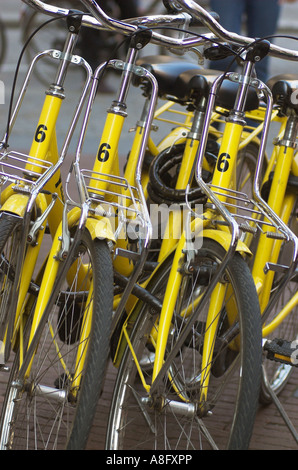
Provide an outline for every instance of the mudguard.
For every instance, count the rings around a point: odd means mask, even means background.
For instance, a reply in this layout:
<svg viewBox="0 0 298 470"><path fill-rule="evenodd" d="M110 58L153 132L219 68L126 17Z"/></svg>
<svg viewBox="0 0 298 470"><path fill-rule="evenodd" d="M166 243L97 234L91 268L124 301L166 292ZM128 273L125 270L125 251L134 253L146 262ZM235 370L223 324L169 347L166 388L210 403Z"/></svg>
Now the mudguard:
<svg viewBox="0 0 298 470"><path fill-rule="evenodd" d="M208 238L213 240L217 242L224 247L224 248L227 252L229 248L231 243L231 237L230 233L219 230L206 229L203 233L204 238ZM245 243L240 240L239 239L236 247L236 251L241 253L246 254L251 256L253 254L251 252Z"/></svg>
<svg viewBox="0 0 298 470"><path fill-rule="evenodd" d="M137 299L133 304L128 314L127 311L121 325L121 331L118 330L112 340L114 343L111 349L113 362L115 367L119 367L127 344L126 338L123 332L122 326L126 326L126 332L130 335L136 320L142 309L143 303L141 300ZM212 239L220 244L226 251L230 248L231 236L228 232L218 230L206 229L204 232L204 238ZM147 288L150 292L150 284L154 285L156 277L159 277L159 271L164 261L175 254L175 248L168 255L156 268L150 277L150 278L143 287ZM244 242L238 240L236 251L246 255L251 255L251 252Z"/></svg>
<svg viewBox="0 0 298 470"><path fill-rule="evenodd" d="M24 217L28 204L30 196L25 194L16 193L11 186L4 190L1 194L1 205L0 212L6 212L14 214L19 216ZM39 193L36 198L36 207L39 208L43 213L47 206L46 198L44 194Z"/></svg>
<svg viewBox="0 0 298 470"><path fill-rule="evenodd" d="M101 239L106 239L111 241L115 243L116 241L114 235L114 233L111 222L107 217L103 217L97 216L99 217L87 217L85 224L86 229L88 230L93 241L95 238ZM68 223L69 227L73 227L79 222L81 214L81 208L74 208L69 212L68 217Z"/></svg>
<svg viewBox="0 0 298 470"><path fill-rule="evenodd" d="M6 212L14 214L19 216L20 217L24 217L28 203L28 199L29 199L27 195L19 194L14 193L16 194L13 194L5 201L1 207L0 212Z"/></svg>

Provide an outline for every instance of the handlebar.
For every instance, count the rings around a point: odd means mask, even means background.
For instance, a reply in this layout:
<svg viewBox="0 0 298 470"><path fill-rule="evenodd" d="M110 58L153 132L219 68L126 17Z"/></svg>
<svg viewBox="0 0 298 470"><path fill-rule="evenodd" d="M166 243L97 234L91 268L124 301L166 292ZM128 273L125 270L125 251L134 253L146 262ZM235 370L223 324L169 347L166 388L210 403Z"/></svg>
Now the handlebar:
<svg viewBox="0 0 298 470"><path fill-rule="evenodd" d="M114 19L108 17L103 10L98 7L100 12L98 13L102 20L99 20L94 17L87 14L82 14L82 25L88 27L99 29L115 29L119 32L119 21L115 27L114 23ZM71 10L58 7L46 3L40 0L21 0L26 4L31 7L40 12L54 17L65 18L70 14ZM128 25L125 29L125 33L127 34L135 32L138 26ZM88 7L90 6L88 3Z"/></svg>
<svg viewBox="0 0 298 470"><path fill-rule="evenodd" d="M249 46L253 42L255 42L255 38L250 38L229 31L222 27L216 19L211 16L208 12L194 1L192 0L174 0L184 9L182 10L187 11L195 18L200 19L203 24L215 35L215 37L234 45L241 46ZM269 55L279 58L294 61L298 60L298 51L280 47L270 43Z"/></svg>
<svg viewBox="0 0 298 470"><path fill-rule="evenodd" d="M126 19L125 21L112 18L106 14L98 4L96 0L80 0L91 14L82 14L82 25L88 27L97 29L110 30L126 35L130 35L138 31L139 26L151 27L155 26L178 25L184 25L193 19L199 22L208 28L210 32L201 37L197 35L189 35L185 37L174 38L169 36L152 31L151 42L155 44L173 49L190 49L204 44L208 41L223 41L238 46L248 46L255 41L255 38L246 37L229 31L223 28L212 14L211 14L193 0L175 0L175 3L181 6L183 11L176 14L159 15ZM52 16L67 17L71 10L56 7L48 4L40 0L22 0L23 2L39 11ZM269 55L286 60L298 61L298 51L293 50L270 44Z"/></svg>
<svg viewBox="0 0 298 470"><path fill-rule="evenodd" d="M111 30L128 36L138 31L140 26L150 28L155 27L174 26L178 27L192 24L192 20L195 24L203 26L201 20L194 20L191 15L185 12L181 12L173 14L163 14L139 17L128 19L124 21L109 17L102 9L95 0L79 0L87 9L92 15L82 13L82 26L88 27L100 30ZM206 39L195 37L184 38L180 37L179 39L161 34L154 31L151 38L150 42L157 45L175 49L189 49L206 43ZM65 18L70 14L71 10L58 7L48 4L41 0L22 0L24 3L40 12L54 17ZM214 34L210 34L211 41ZM206 38L209 39L207 33Z"/></svg>

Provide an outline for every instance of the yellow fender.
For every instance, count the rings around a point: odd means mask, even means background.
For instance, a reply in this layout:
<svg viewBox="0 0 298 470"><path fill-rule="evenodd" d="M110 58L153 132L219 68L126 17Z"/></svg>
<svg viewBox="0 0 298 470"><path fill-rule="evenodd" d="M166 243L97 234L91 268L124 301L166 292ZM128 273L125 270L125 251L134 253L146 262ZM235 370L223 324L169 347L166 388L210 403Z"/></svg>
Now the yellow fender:
<svg viewBox="0 0 298 470"><path fill-rule="evenodd" d="M217 242L224 247L225 250L228 251L231 241L231 237L230 233L218 230L207 229L203 231L203 237L206 238L212 239ZM240 240L239 240L237 244L236 251L247 255L252 256L252 253L245 243Z"/></svg>
<svg viewBox="0 0 298 470"><path fill-rule="evenodd" d="M116 243L115 236L114 238L114 233L111 222L108 218L104 217L88 217L85 225L90 234L92 240L97 238L102 239L106 239ZM79 221L81 213L81 208L74 208L69 212L68 217L68 223L69 227L76 225Z"/></svg>
<svg viewBox="0 0 298 470"><path fill-rule="evenodd" d="M1 195L1 205L0 212L9 212L17 215L23 217L27 208L28 200L28 195L15 193L10 185ZM92 239L98 238L103 239L107 239L115 242L114 232L110 220L104 217L88 218L87 219L86 226L90 233ZM79 208L75 208L68 214L69 222L69 226L75 225L78 221L80 217L81 211ZM37 197L36 202L37 206L43 211L46 209L47 205L44 193L40 193Z"/></svg>
<svg viewBox="0 0 298 470"><path fill-rule="evenodd" d="M96 238L109 240L115 243L116 243L113 230L109 219L103 217L99 220L91 218L88 218L86 222L86 227L88 230L93 240Z"/></svg>
<svg viewBox="0 0 298 470"><path fill-rule="evenodd" d="M212 239L220 244L226 251L229 249L231 241L231 236L228 232L224 232L219 230L205 229L203 233L204 238ZM135 297L131 305L124 324L124 327L129 335L141 309L143 302ZM120 334L114 356L112 359L115 367L118 368L120 364L127 342L123 330ZM176 247L174 247L171 251L159 264L151 275L149 279L144 283L143 287L147 287L150 286L150 280L154 283L154 279L159 276L159 270L166 259L174 254ZM238 241L236 251L246 255L252 256L252 254L248 247L242 241Z"/></svg>
<svg viewBox="0 0 298 470"><path fill-rule="evenodd" d="M29 196L25 194L15 193L11 187L4 189L1 199L1 205L0 212L8 212L19 216L24 217L28 204ZM39 193L36 199L36 205L42 212L46 209L47 205L46 199L44 194Z"/></svg>
<svg viewBox="0 0 298 470"><path fill-rule="evenodd" d="M28 197L27 195L17 194L12 194L3 204L0 210L0 212L7 212L12 213L19 216L20 217L24 217L28 202Z"/></svg>

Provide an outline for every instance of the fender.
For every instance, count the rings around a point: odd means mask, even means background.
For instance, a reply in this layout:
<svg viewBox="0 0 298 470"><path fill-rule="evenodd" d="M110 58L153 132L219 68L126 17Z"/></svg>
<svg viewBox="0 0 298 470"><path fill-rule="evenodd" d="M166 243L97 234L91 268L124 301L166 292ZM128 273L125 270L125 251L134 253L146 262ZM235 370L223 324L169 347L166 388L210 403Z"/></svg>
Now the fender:
<svg viewBox="0 0 298 470"><path fill-rule="evenodd" d="M11 184L1 191L0 199L1 207L6 202L8 198L15 194L17 194L16 193L13 188L13 185Z"/></svg>
<svg viewBox="0 0 298 470"><path fill-rule="evenodd" d="M118 330L118 338L112 338L116 342L111 349L113 362L115 367L119 368L127 343L127 341L123 332L123 326L125 327L128 335L129 335L133 328L133 326L141 311L143 306L143 301L135 298L135 299L130 308L125 314L124 320L122 324L121 331ZM228 232L225 232L218 230L207 229L203 231L204 235L204 238L212 239L220 244L226 251L230 248L231 236ZM151 282L155 283L155 279L159 277L159 271L163 263L169 258L175 255L176 246L172 250L159 264L155 269L148 280L144 283L143 287L147 288L150 292L150 284ZM237 244L236 251L246 255L253 255L249 249L245 244L245 243L239 240Z"/></svg>
<svg viewBox="0 0 298 470"><path fill-rule="evenodd" d="M4 190L1 196L1 205L0 212L8 212L19 216L24 217L27 207L30 196L25 194L15 193L11 186ZM44 194L39 193L36 198L36 206L40 209L43 214L47 206L46 198Z"/></svg>
<svg viewBox="0 0 298 470"><path fill-rule="evenodd" d="M92 239L98 238L103 239L107 239L116 242L110 220L105 217L92 218L88 217L86 223L86 227L89 231ZM21 217L25 215L29 197L26 195L10 192L7 199L3 203L2 207L0 208L0 212L7 212L15 214ZM69 214L68 218L70 227L74 225L78 222L81 212L80 208L74 208ZM47 206L46 200L43 194L39 193L36 199L36 204L43 212Z"/></svg>
<svg viewBox="0 0 298 470"><path fill-rule="evenodd" d="M116 243L115 237L114 236L114 232L110 220L106 217L87 217L85 224L86 229L89 231L92 240L99 239L106 239ZM68 224L70 228L78 224L81 214L81 209L77 207L71 210L68 215Z"/></svg>
<svg viewBox="0 0 298 470"><path fill-rule="evenodd" d="M28 203L29 198L27 195L19 194L14 193L4 202L0 210L2 212L7 212L12 213L19 216L20 217L24 217Z"/></svg>
<svg viewBox="0 0 298 470"><path fill-rule="evenodd" d="M187 136L189 132L189 129L185 127L178 127L174 129L157 145L158 153L159 153L166 148L170 147L175 144L179 144L185 142Z"/></svg>
<svg viewBox="0 0 298 470"><path fill-rule="evenodd" d="M110 220L108 218L104 217L100 219L95 219L88 217L86 223L86 227L90 234L93 241L95 238L100 239L104 239L114 242L112 243L116 243L116 241Z"/></svg>
<svg viewBox="0 0 298 470"><path fill-rule="evenodd" d="M222 245L227 252L229 248L231 243L231 237L230 233L219 230L205 229L203 231L203 237L211 239L217 242L221 245ZM236 251L247 255L252 256L252 253L245 243L240 240L239 239L236 247Z"/></svg>
<svg viewBox="0 0 298 470"><path fill-rule="evenodd" d="M85 224L86 229L89 231L92 240L99 239L105 239L113 241L115 243L116 241L114 236L114 232L110 220L106 217L99 217L95 218L91 217L87 217ZM70 227L74 226L78 223L80 218L81 212L80 208L73 208L68 215L68 223Z"/></svg>

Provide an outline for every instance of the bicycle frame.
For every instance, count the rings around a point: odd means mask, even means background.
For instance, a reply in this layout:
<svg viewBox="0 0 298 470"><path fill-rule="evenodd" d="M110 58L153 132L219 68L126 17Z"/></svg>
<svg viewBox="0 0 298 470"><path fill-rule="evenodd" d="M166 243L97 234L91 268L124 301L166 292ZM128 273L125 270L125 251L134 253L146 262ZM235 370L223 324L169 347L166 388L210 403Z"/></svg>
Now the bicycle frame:
<svg viewBox="0 0 298 470"><path fill-rule="evenodd" d="M43 326L55 297L55 281L63 275L72 278L72 267L70 263L72 248L85 226L93 239L98 237L106 239L115 245L115 253L124 256L124 263L116 259L115 264L126 275L132 272L131 278L118 306L120 316L127 299L146 258L146 252L150 239L150 221L145 211L138 207L144 205L145 200L142 194L141 177L141 167L151 126L157 95L157 88L154 78L146 71L134 65L138 49L132 46L129 53L128 62L112 61L108 64L102 64L95 72L78 144L75 161L72 166L68 177L67 186L73 172L74 173L79 192L79 203L68 198L61 212L58 227L53 238L53 243L44 270L38 294L37 302L34 312L26 355L21 347L20 352L20 366L19 377L26 379L30 371L31 359L37 345L39 331ZM105 66L112 66L122 72L122 81L117 103L112 105L108 113L93 170L88 173L80 168L80 158L88 122L95 96L99 77ZM124 120L126 115L124 102L133 72L147 77L152 83L152 97L145 103L144 118L138 128L128 163L125 178L120 178L117 150ZM137 224L144 223L144 246L139 257L139 261L134 269L126 261L126 257L135 259L138 253L127 251L127 241L116 237L125 224L120 216L120 211L131 210L130 222L134 224L136 219L145 212L145 220L137 220ZM111 226L108 211L112 206L117 207L119 223L114 231ZM46 140L44 130L48 131L48 122L40 119L36 134L42 143ZM91 327L91 318L88 314L88 320L82 334L82 342L86 345L85 339ZM77 227L75 239L71 245L69 239L69 234L73 227ZM82 374L78 374L78 378L73 385L74 396L79 388L79 381ZM49 114L46 99L45 109L42 113L42 117ZM132 195L133 190L138 190L138 200ZM82 369L84 361L79 360L78 371ZM137 207L132 210L128 207L132 202ZM117 185L119 191L111 190L112 185ZM75 207L67 213L67 208L72 205ZM92 285L90 285L89 299L91 297ZM35 154L39 154L40 147L38 146ZM22 276L28 266L24 265ZM23 323L17 319L21 329ZM36 162L30 161L31 167ZM24 296L27 290L23 287ZM58 217L56 212L53 217Z"/></svg>
<svg viewBox="0 0 298 470"><path fill-rule="evenodd" d="M123 276L130 276L126 286L120 298L114 302L116 311L114 315L113 329L117 324L119 319L145 263L151 240L151 223L142 184L142 166L153 119L157 98L157 84L155 79L147 70L135 65L138 49L133 46L137 40L145 45L148 40L148 36L141 33L134 40L128 53L127 62L116 60L110 60L109 63L100 65L95 72L93 84L91 89L84 120L76 153L76 160L73 166L76 178L79 183L80 205L97 206L96 214L105 214L108 221L117 212L114 243L114 269ZM91 171L81 168L80 158L90 115L94 101L97 87L97 81L105 67L112 67L122 72L122 79L118 97L109 109L98 149L97 157ZM118 145L126 113L125 100L133 74L140 75L147 78L152 86L151 96L146 100L141 119L138 124L124 175L120 177L118 158ZM137 251L130 250L126 229L127 224L140 227L141 237L137 239L140 245Z"/></svg>
<svg viewBox="0 0 298 470"><path fill-rule="evenodd" d="M273 161L275 165L274 173L268 199L268 204L272 209L281 219L286 226L296 203L296 194L287 190L288 179L291 171L295 174L295 170L294 166L295 162L295 143L298 123L296 117L285 117L285 129L283 137L279 144L279 148L276 157ZM282 240L267 238L265 234L261 234L252 271L254 277L261 285L259 294L261 310L264 315L264 323L269 313L268 304L275 272L281 269L286 272L288 269L292 274L295 269L295 260L297 256L294 249L292 265L282 267L277 264L281 246ZM275 318L273 323L268 324L263 330L264 337L275 329L293 309L298 303L297 293ZM287 274L286 279L291 279L291 274Z"/></svg>
<svg viewBox="0 0 298 470"><path fill-rule="evenodd" d="M207 109L205 124L200 142L196 179L209 198L208 204L210 208L200 217L195 218L191 224L190 233L217 240L226 250L226 258L221 268L213 280L210 290L214 288L206 324L213 326L209 329L208 340L204 345L202 364L202 370L207 370L203 383L201 401L205 401L208 391L208 378L210 374L207 357L212 357L212 350L217 328L217 320L212 314L219 310L214 307L220 305L225 296L225 290L222 283L218 282L221 273L232 254L237 250L246 256L250 255L249 246L242 242L239 235L239 227L231 215L225 208L225 203L236 196L230 190L236 184L236 159L238 151L242 144L241 139L244 124L241 112L240 91L235 105L236 113L230 116L230 120L226 123L222 140L216 169L214 171L211 187L215 188L215 193L204 183L200 173L214 105L214 98L221 76L213 84ZM164 298L155 345L155 358L151 387L146 383L140 367L138 369L141 379L146 390L152 395L158 388L159 381L166 372L168 365L179 349L190 330L196 315L196 309L204 306L204 297L198 300L194 313L189 317L185 331L165 361L166 344L171 325L172 315L182 279L181 269L185 260L185 250L187 263L194 252L192 245L187 238L185 231L178 243L174 246L174 241L167 242L164 252L160 255L161 259L173 250L175 254ZM267 97L267 109L263 117L263 111L259 112L264 121L257 130L252 133L250 140L262 129L263 133L260 147L258 167L259 172L264 158L264 152L270 120L276 118L276 113L272 111L272 101L270 91L257 80L250 80L252 84L263 91ZM186 150L184 154L188 159L188 171L183 173L184 180L181 187L187 183L189 189L192 174L190 170L196 158L196 146L193 154L191 150L192 146L186 144ZM264 203L261 214L268 216L275 226L280 226L279 214L274 213L269 202L270 210ZM289 271L293 272L295 264L297 243L294 235L281 223L294 247L293 261ZM131 328L130 317L122 328L125 338L131 348L128 332ZM227 79L238 80L245 84L249 72L248 67L241 79L233 74L227 74ZM262 281L259 277L255 277L258 291L262 291ZM264 257L259 264L263 269L265 261L269 259ZM289 202L289 213L293 205L293 197ZM213 225L216 220L223 225L218 225L215 230ZM181 220L178 215L176 222L180 228ZM177 130L178 140L181 136L180 129ZM115 364L120 363L116 353ZM120 357L123 349L119 346ZM218 212L223 217L218 219ZM215 195L220 187L219 195ZM232 320L234 312L230 312ZM158 276L158 267L155 274ZM259 200L258 207L262 205ZM252 220L256 215L252 214ZM192 141L189 136L188 142Z"/></svg>
<svg viewBox="0 0 298 470"><path fill-rule="evenodd" d="M64 200L60 168L65 158L73 133L84 103L91 80L91 68L85 61L71 54L77 39L77 31L69 32L65 44L64 51L48 50L41 53L36 56L30 66L9 123L9 134L13 129L17 116L29 84L30 79L35 66L39 60L46 56L60 60L55 82L47 91L30 151L28 156L14 152L4 150L1 157L2 177L4 182L9 181L13 182L1 193L1 215L8 213L23 218L23 225L20 255L16 269L14 284L14 294L9 316L10 320L6 334L5 345L2 341L3 358L4 364L9 356L10 348L10 339L14 328L22 324L21 313L22 307L31 282L32 276L40 250L41 244L47 223L53 239L59 224L63 218ZM79 102L73 117L60 156L58 149L55 129L64 95L63 84L70 61L83 67L86 73L86 79ZM35 206L38 216L30 227ZM6 134L3 139L4 145L8 136ZM29 245L25 256L25 251L27 242Z"/></svg>

